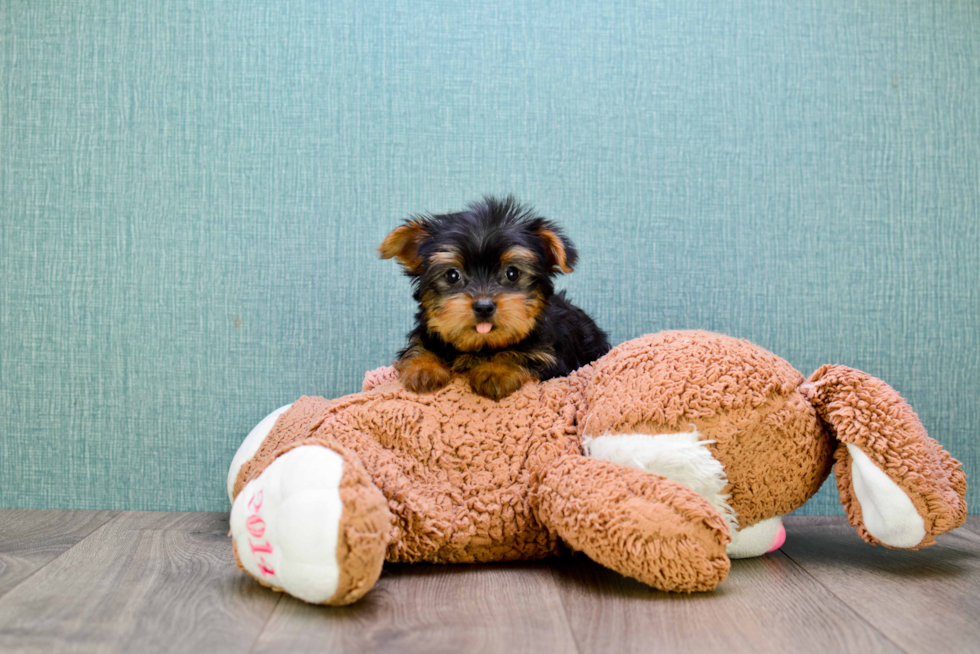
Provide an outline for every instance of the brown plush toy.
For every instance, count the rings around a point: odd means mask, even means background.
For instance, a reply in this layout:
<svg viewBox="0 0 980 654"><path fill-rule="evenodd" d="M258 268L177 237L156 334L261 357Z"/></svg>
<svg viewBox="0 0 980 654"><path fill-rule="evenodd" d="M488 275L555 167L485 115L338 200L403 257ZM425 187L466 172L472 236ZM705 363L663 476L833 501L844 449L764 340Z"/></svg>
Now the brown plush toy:
<svg viewBox="0 0 980 654"><path fill-rule="evenodd" d="M823 366L807 380L784 360L748 342L699 331L660 333L625 342L594 363L564 378L529 384L499 402L475 395L460 378L432 395L406 391L389 368L367 374L363 392L333 400L305 397L263 419L242 445L229 471L233 547L239 566L264 584L313 603L347 604L363 596L377 580L384 561L457 563L534 559L558 553L563 544L616 571L665 591L710 591L727 577L731 558L759 555L780 547L784 537L780 517L799 507L816 492L834 465L841 499L851 523L868 542L913 550L933 543L934 537L964 522L966 481L961 465L928 436L911 408L885 382L844 366Z"/></svg>

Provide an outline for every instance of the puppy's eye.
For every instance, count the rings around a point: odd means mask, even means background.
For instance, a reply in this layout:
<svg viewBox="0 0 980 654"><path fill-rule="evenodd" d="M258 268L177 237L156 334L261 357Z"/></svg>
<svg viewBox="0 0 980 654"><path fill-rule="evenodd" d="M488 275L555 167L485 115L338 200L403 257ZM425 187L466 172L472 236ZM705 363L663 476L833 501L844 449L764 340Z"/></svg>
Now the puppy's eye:
<svg viewBox="0 0 980 654"><path fill-rule="evenodd" d="M520 277L520 270L513 266L511 266L506 269L505 274L508 281L512 282L516 282Z"/></svg>
<svg viewBox="0 0 980 654"><path fill-rule="evenodd" d="M460 274L458 270L454 269L449 269L445 274L445 278L448 283L454 284L460 280Z"/></svg>

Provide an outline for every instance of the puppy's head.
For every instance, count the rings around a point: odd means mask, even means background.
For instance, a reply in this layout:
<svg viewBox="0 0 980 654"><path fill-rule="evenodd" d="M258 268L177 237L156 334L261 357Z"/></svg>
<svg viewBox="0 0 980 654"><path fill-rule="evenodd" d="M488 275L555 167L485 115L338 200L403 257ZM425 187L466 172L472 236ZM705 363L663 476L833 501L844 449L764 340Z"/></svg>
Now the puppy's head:
<svg viewBox="0 0 980 654"><path fill-rule="evenodd" d="M556 274L571 272L577 260L576 249L557 226L508 197L502 200L487 198L458 213L413 218L391 232L378 249L383 258L396 258L413 281L427 329L462 351L506 348L522 340L533 331L553 291L552 277Z"/></svg>

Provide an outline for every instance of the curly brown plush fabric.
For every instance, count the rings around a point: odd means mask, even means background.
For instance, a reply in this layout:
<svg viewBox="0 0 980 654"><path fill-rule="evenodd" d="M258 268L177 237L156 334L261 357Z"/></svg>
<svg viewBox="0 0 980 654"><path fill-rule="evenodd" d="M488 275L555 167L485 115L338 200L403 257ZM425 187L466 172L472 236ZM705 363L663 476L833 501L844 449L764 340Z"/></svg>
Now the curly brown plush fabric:
<svg viewBox="0 0 980 654"><path fill-rule="evenodd" d="M580 451L576 433L576 405L567 401L576 380L563 379L560 383L528 385L499 403L472 393L461 377L431 396L412 393L394 381L334 402L304 396L281 417L254 457L240 471L235 493L296 441L318 439L355 452L385 498L394 517L394 530L387 554L388 561L475 562L538 558L557 552L558 538L542 527L529 502L529 481L533 470L543 468L560 455Z"/></svg>
<svg viewBox="0 0 980 654"><path fill-rule="evenodd" d="M562 542L619 572L665 590L688 592L714 589L727 576L729 531L717 508L683 484L622 465L583 457L582 438L621 434L670 434L695 429L728 478L726 491L741 528L793 511L814 494L829 473L837 446L839 485L853 523L869 541L850 482L844 442L858 445L908 494L925 520L928 534L922 545L962 522L965 511L965 480L958 463L928 437L912 411L884 382L844 367L824 367L807 382L790 364L753 344L717 334L698 332L663 332L629 341L565 378L528 384L499 403L472 393L461 377L433 394L418 395L403 388L390 368L367 374L363 392L334 400L304 397L282 414L253 457L238 472L234 495L278 457L298 445L316 443L342 454L345 462L344 511L338 555L342 581L331 603L353 601L375 583L383 555L387 561L457 563L535 559L559 552Z"/></svg>
<svg viewBox="0 0 980 654"><path fill-rule="evenodd" d="M832 464L833 448L829 432L798 389L805 378L782 359L749 342L698 331L652 333L623 344L595 364L594 378L585 395L589 409L584 428L585 436L626 433L661 434L697 430L713 454L724 465L730 483L726 490L742 529L770 517L790 513L812 496L826 479Z"/></svg>
<svg viewBox="0 0 980 654"><path fill-rule="evenodd" d="M655 587L684 592L711 590L725 579L731 566L725 548L730 539L724 520L704 498L684 486L661 477L605 461L566 455L555 461L532 491L532 497L545 521L568 545L602 564Z"/></svg>

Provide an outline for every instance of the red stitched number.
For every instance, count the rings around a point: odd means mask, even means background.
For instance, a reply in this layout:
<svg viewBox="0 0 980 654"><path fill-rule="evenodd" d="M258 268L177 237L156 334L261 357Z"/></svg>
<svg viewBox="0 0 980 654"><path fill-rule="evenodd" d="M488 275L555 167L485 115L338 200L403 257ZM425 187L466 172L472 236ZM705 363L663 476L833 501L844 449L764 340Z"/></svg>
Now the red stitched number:
<svg viewBox="0 0 980 654"><path fill-rule="evenodd" d="M265 529L265 524L263 519L257 515L253 514L246 521L246 527L253 538L260 538L264 535Z"/></svg>
<svg viewBox="0 0 980 654"><path fill-rule="evenodd" d="M246 519L246 527L252 538L259 539L263 537L265 533L265 522L258 514L262 506L263 500L263 491L259 491L252 496L249 501L247 506L252 510L252 514ZM255 543L251 538L248 540L253 556L266 553L270 554L274 551L271 545L267 540L263 543ZM258 556L258 567L262 574L266 576L274 575L275 571L269 565L263 556Z"/></svg>
<svg viewBox="0 0 980 654"><path fill-rule="evenodd" d="M273 550L270 544L266 542L260 545L256 545L255 543L250 540L249 542L253 555L257 553L269 553L271 554Z"/></svg>

